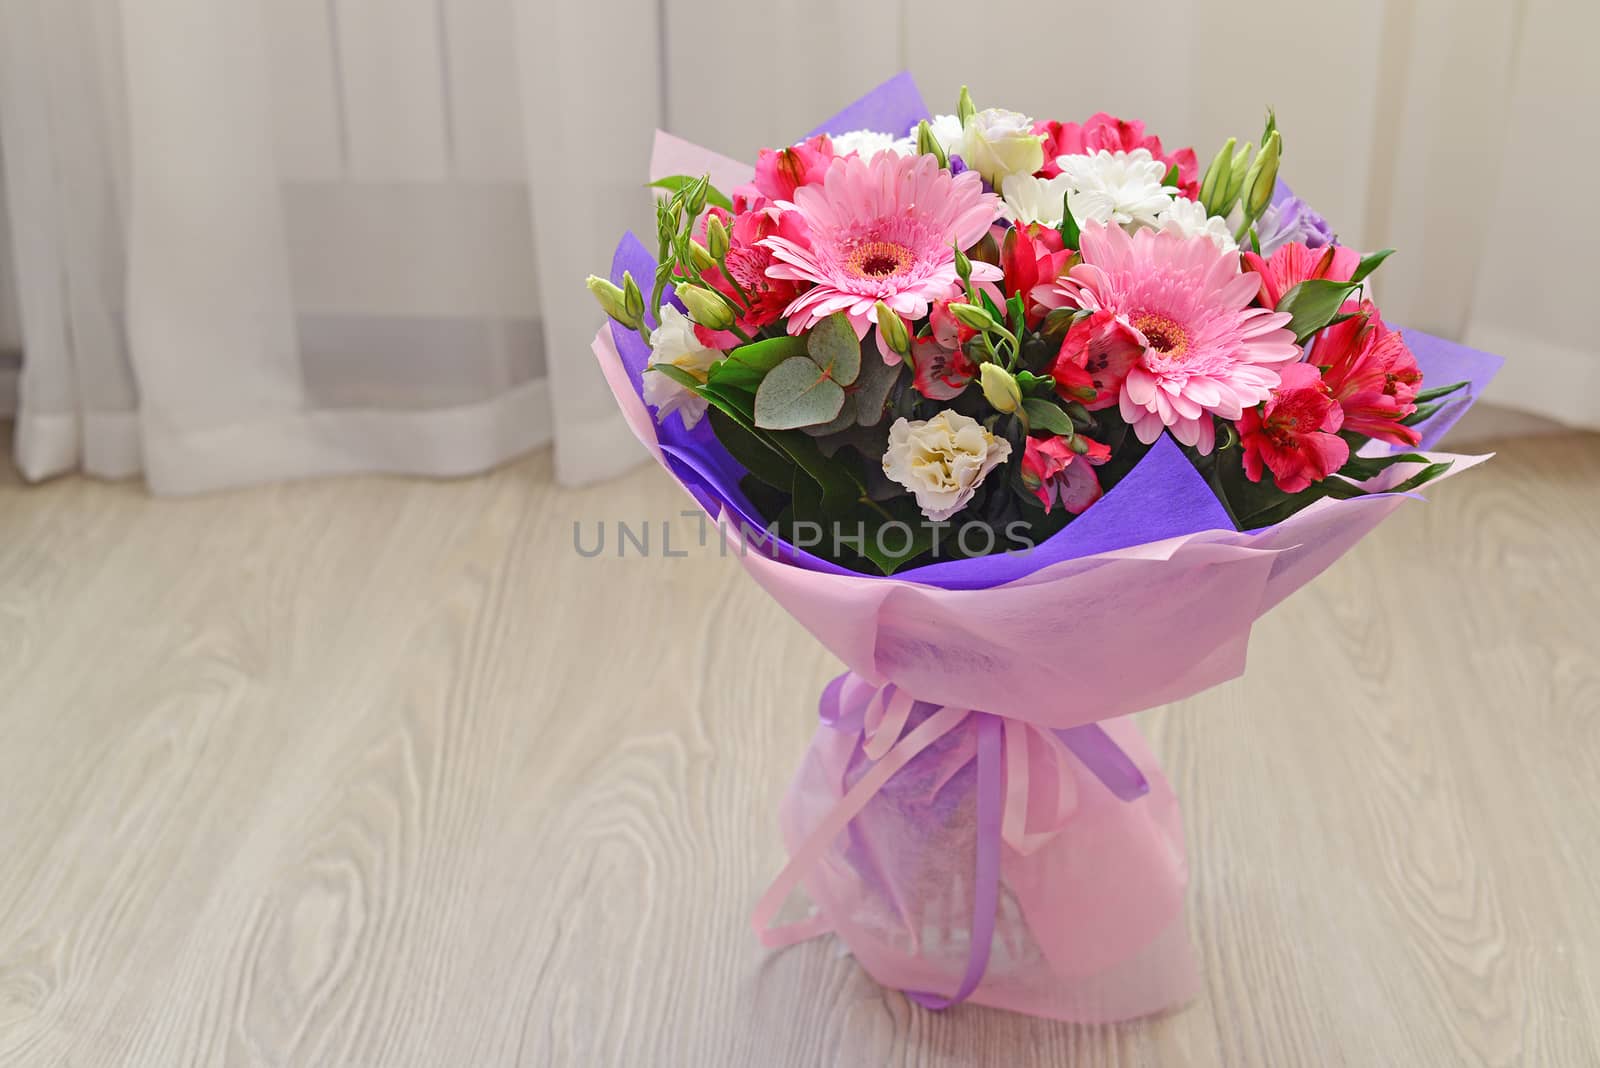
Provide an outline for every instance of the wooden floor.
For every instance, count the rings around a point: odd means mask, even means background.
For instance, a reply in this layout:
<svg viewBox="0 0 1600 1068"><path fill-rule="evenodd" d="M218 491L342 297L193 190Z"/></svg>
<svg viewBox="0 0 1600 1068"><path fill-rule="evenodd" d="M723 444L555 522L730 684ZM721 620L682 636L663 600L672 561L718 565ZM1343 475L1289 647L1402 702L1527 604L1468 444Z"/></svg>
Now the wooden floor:
<svg viewBox="0 0 1600 1068"><path fill-rule="evenodd" d="M1078 1028L971 1007L934 1015L875 985L827 940L768 956L752 943L746 914L780 862L773 809L812 731L814 694L835 666L729 559L694 549L686 559L579 558L572 524L676 517L683 500L654 468L584 492L554 489L544 454L473 481L343 480L157 502L135 487L69 479L34 489L0 483L0 1061L8 1068L221 1065L409 1066L1220 1065L1230 1066L1600 1065L1600 435L1504 442L1499 458L1408 508L1258 627L1247 678L1145 717L1184 802L1194 864L1190 924L1207 976L1204 994L1181 1012L1112 1028ZM675 547L692 544L693 524L674 520Z"/></svg>

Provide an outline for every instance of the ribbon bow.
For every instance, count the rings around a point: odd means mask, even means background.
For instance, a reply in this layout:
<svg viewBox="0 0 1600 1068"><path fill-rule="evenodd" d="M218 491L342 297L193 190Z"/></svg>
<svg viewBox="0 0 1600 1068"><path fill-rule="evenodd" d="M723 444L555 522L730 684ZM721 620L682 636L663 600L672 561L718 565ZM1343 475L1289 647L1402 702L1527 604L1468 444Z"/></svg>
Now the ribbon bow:
<svg viewBox="0 0 1600 1068"><path fill-rule="evenodd" d="M872 764L805 839L758 903L751 920L758 936L769 948L789 945L824 932L828 925L820 915L778 929L770 926L780 907L832 844L896 772L949 732L976 716L976 855L970 949L966 970L956 992L949 997L909 990L908 997L935 1011L962 1002L976 989L987 969L995 925L1002 840L1021 855L1031 854L1065 827L1076 807L1075 785L1066 761L1076 758L1119 800L1132 801L1146 794L1150 786L1141 771L1097 723L1058 730L956 706L943 706L906 733L915 698L892 684L877 688L850 671L829 682L819 703L819 716L826 727L863 736L863 753ZM1051 811L1043 827L1030 830L1031 767L1035 745L1052 762L1056 785Z"/></svg>

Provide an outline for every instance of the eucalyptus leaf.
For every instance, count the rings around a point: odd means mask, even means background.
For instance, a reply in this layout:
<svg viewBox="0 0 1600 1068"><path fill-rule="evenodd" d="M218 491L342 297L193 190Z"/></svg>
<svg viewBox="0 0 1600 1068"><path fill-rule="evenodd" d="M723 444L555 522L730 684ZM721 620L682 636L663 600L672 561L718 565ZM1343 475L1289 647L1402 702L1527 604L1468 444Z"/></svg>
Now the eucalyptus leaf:
<svg viewBox="0 0 1600 1068"><path fill-rule="evenodd" d="M804 432L814 438L836 433L857 425L858 398L856 394L847 391L838 413L834 418L825 423L803 427Z"/></svg>
<svg viewBox="0 0 1600 1068"><path fill-rule="evenodd" d="M900 377L903 364L890 367L885 363L875 347L870 346L863 350L861 372L852 391L856 401L855 405L857 422L862 426L874 426L882 420L890 393Z"/></svg>
<svg viewBox="0 0 1600 1068"><path fill-rule="evenodd" d="M1292 287L1279 301L1276 311L1290 313L1292 317L1288 327L1294 334L1298 342L1302 343L1322 329L1338 314L1345 299L1358 288L1358 283L1328 279L1308 279Z"/></svg>
<svg viewBox="0 0 1600 1068"><path fill-rule="evenodd" d="M791 429L827 423L838 415L845 401L844 389L811 359L804 357L790 357L767 373L755 395L754 418L756 426L767 429Z"/></svg>
<svg viewBox="0 0 1600 1068"><path fill-rule="evenodd" d="M847 316L842 313L835 313L818 322L806 336L806 348L814 365L841 387L851 385L859 374L861 358L861 345Z"/></svg>

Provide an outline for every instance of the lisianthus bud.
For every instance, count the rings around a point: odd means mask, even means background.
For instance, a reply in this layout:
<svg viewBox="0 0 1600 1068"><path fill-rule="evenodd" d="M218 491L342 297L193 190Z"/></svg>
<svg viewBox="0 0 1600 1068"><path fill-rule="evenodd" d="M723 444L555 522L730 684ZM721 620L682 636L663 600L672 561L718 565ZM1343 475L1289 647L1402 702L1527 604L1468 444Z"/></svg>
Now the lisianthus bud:
<svg viewBox="0 0 1600 1068"><path fill-rule="evenodd" d="M875 306L877 328L880 336L891 351L901 356L906 356L911 350L910 339L904 323L898 315L884 303L880 301Z"/></svg>
<svg viewBox="0 0 1600 1068"><path fill-rule="evenodd" d="M710 330L717 331L726 330L733 325L735 320L733 310L723 298L708 288L688 283L680 283L676 286L675 293L685 306L694 322Z"/></svg>
<svg viewBox="0 0 1600 1068"><path fill-rule="evenodd" d="M999 325L986 309L973 304L952 302L949 306L950 312L960 323L980 332L986 333L996 330Z"/></svg>
<svg viewBox="0 0 1600 1068"><path fill-rule="evenodd" d="M1021 113L999 109L986 109L965 119L961 155L966 164L997 189L1005 177L1012 174L1030 175L1041 168L1044 162L1043 135L1034 133L1032 120Z"/></svg>
<svg viewBox="0 0 1600 1068"><path fill-rule="evenodd" d="M1222 210L1216 214L1225 215L1231 211L1243 190L1251 161L1251 154L1254 147L1252 142L1247 142L1236 151L1232 160L1229 180L1222 200Z"/></svg>
<svg viewBox="0 0 1600 1068"><path fill-rule="evenodd" d="M713 214L707 220L707 247L711 256L719 263L726 257L729 249L729 234L719 215Z"/></svg>
<svg viewBox="0 0 1600 1068"><path fill-rule="evenodd" d="M1281 156L1281 135L1274 128L1246 174L1243 193L1245 218L1252 221L1260 216L1269 204L1279 168Z"/></svg>
<svg viewBox="0 0 1600 1068"><path fill-rule="evenodd" d="M964 126L977 112L967 86L962 85L958 102L957 116Z"/></svg>
<svg viewBox="0 0 1600 1068"><path fill-rule="evenodd" d="M1014 377L996 363L984 363L980 368L980 377L982 392L991 405L998 411L1009 414L1021 407L1022 399L1020 389Z"/></svg>
<svg viewBox="0 0 1600 1068"><path fill-rule="evenodd" d="M630 311L624 290L607 280L591 274L586 281L586 286L608 316L630 329L637 330L642 322L642 315L633 315Z"/></svg>
<svg viewBox="0 0 1600 1068"><path fill-rule="evenodd" d="M932 128L927 120L920 120L916 131L917 153L921 155L933 155L941 168L948 168L949 162L945 150L933 133Z"/></svg>
<svg viewBox="0 0 1600 1068"><path fill-rule="evenodd" d="M702 272L714 269L717 265L717 261L708 249L698 241L690 240L690 256L696 270Z"/></svg>
<svg viewBox="0 0 1600 1068"><path fill-rule="evenodd" d="M970 285L971 265L970 259L958 245L954 250L954 266L964 288Z"/></svg>
<svg viewBox="0 0 1600 1068"><path fill-rule="evenodd" d="M1236 142L1236 138L1229 138L1210 163L1202 179L1199 197L1209 216L1221 215L1220 207L1228 185L1231 180L1233 152Z"/></svg>
<svg viewBox="0 0 1600 1068"><path fill-rule="evenodd" d="M630 317L637 322L642 322L645 310L644 298L637 283L633 278L630 272L625 270L623 274L623 290L625 306Z"/></svg>

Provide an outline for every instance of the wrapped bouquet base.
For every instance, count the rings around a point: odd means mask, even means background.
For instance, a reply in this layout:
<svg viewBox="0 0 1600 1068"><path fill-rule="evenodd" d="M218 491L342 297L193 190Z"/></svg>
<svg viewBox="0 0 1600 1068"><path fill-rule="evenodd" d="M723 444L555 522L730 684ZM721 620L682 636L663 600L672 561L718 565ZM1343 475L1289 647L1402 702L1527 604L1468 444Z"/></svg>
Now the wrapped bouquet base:
<svg viewBox="0 0 1600 1068"><path fill-rule="evenodd" d="M935 1008L963 999L1028 1014L1084 1023L1110 1022L1149 1014L1186 1002L1199 986L1182 910L1188 874L1181 815L1170 787L1131 719L1059 732L983 713L918 703L889 687L888 697L850 673L832 682L821 700L822 724L781 807L781 824L793 860L756 911L757 932L774 947L831 930L875 979ZM798 882L817 906L815 917L787 928L768 928L766 922Z"/></svg>

